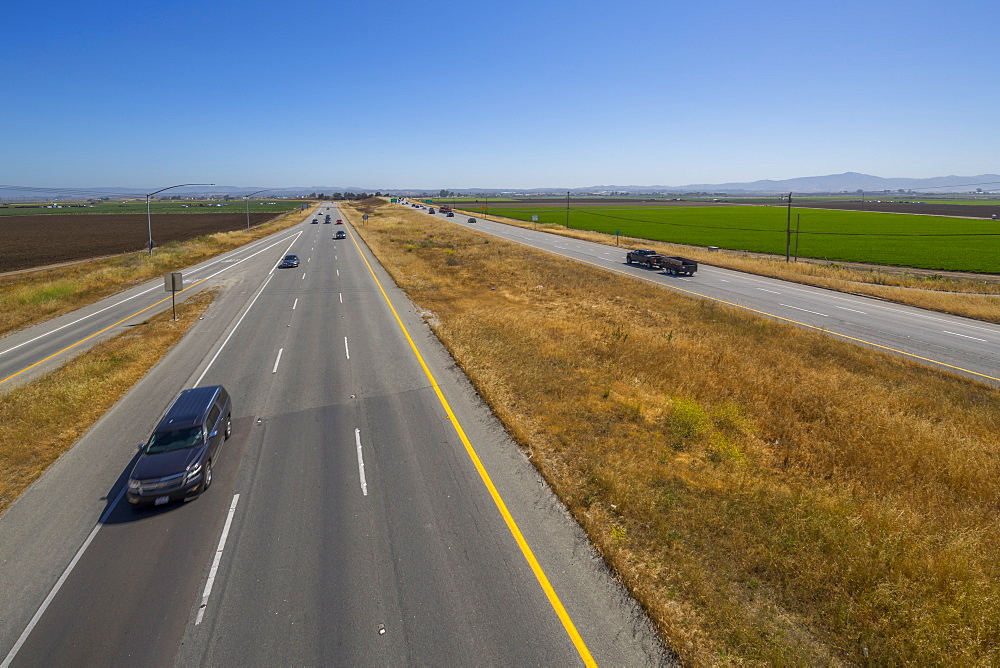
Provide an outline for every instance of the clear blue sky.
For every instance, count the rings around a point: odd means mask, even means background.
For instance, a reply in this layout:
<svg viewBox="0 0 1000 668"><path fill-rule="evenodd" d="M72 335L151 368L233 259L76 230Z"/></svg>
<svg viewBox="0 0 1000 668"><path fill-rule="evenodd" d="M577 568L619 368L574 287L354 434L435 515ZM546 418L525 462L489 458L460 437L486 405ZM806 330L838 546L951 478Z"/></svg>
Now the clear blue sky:
<svg viewBox="0 0 1000 668"><path fill-rule="evenodd" d="M996 1L911 2L598 2L570 1L332 3L328 2L66 2L9 4L3 12L0 183L33 186L142 188L201 181L234 186L354 186L374 188L561 187L706 183L786 178L855 171L891 178L1000 172L1000 55Z"/></svg>

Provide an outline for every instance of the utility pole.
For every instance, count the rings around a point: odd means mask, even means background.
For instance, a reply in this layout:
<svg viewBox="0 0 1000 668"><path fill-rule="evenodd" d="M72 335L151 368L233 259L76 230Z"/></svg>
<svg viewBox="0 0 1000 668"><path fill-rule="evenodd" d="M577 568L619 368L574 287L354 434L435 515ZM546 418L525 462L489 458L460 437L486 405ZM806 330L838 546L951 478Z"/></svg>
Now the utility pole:
<svg viewBox="0 0 1000 668"><path fill-rule="evenodd" d="M566 196L566 227L569 228L570 226L569 222L570 204L570 191L567 191Z"/></svg>
<svg viewBox="0 0 1000 668"><path fill-rule="evenodd" d="M790 241L791 227L790 222L792 198L792 193L790 192L788 196L787 214L786 233L786 263L790 261Z"/></svg>

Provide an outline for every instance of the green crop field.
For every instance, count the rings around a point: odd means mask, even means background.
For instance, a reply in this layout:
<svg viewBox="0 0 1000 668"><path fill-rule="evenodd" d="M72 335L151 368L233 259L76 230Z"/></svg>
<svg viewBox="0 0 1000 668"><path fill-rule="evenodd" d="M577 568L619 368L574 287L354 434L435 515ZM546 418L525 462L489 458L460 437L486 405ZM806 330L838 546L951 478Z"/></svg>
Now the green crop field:
<svg viewBox="0 0 1000 668"><path fill-rule="evenodd" d="M0 215L79 214L146 214L146 203L143 201L105 202L92 205L76 203L59 204L57 208L49 208L51 203L17 203L0 206ZM246 212L246 204L242 199L225 202L211 201L154 201L150 203L150 213L233 213ZM301 200L263 200L250 200L249 207L250 213L282 212L296 208L302 204Z"/></svg>
<svg viewBox="0 0 1000 668"><path fill-rule="evenodd" d="M996 221L900 214L792 208L792 251L794 255L796 217L801 216L798 254L803 257L946 270L1000 273L1000 222ZM786 248L786 208L782 206L725 206L721 207L674 207L570 208L569 227L615 234L616 230L626 236L674 243L783 254ZM496 214L526 221L537 214L539 223L566 225L566 210L506 208Z"/></svg>

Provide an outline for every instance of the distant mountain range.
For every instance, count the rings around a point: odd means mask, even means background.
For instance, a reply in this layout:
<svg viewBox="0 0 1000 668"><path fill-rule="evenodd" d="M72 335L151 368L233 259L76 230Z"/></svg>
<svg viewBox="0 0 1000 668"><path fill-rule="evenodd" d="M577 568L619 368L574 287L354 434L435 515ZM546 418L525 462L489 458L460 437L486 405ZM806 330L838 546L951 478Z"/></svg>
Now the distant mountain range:
<svg viewBox="0 0 1000 668"><path fill-rule="evenodd" d="M968 193L978 191L1000 193L1000 174L984 174L969 176L944 176L920 179L912 178L886 178L854 172L788 179L675 186L658 185L644 186L601 185L582 188L541 188L519 189L483 188L446 189L459 195L485 194L490 195L562 195L568 192L579 195L702 193L723 194L828 193L834 194L862 192L873 193L908 191L924 194ZM0 201L29 200L83 199L102 196L144 197L147 191L141 189L108 187L104 188L72 189L0 186ZM439 196L439 189L327 186L269 188L255 196L261 198L306 196L312 194L389 192L393 194ZM173 189L158 196L226 196L238 198L263 189L260 187L210 186L191 186Z"/></svg>

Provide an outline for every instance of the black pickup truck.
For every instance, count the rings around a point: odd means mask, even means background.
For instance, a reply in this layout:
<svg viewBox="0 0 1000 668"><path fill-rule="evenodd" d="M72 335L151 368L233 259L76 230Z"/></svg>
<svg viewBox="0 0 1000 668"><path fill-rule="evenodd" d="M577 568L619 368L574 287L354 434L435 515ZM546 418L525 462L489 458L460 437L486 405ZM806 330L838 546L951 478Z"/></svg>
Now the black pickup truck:
<svg viewBox="0 0 1000 668"><path fill-rule="evenodd" d="M626 258L627 264L639 264L651 268L662 269L666 274L692 276L697 270L697 261L677 256L663 256L650 249L637 249L628 252Z"/></svg>
<svg viewBox="0 0 1000 668"><path fill-rule="evenodd" d="M640 264L650 268L654 268L658 266L657 259L661 257L654 250L648 249L636 249L628 252L626 258L627 264Z"/></svg>

